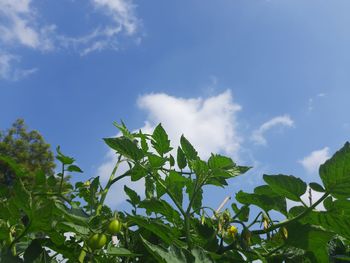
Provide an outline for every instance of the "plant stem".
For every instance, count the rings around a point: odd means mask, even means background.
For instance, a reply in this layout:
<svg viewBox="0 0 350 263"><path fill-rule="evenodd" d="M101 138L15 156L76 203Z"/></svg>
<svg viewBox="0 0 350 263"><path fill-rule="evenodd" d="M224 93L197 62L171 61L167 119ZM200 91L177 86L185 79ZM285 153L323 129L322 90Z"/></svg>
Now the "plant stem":
<svg viewBox="0 0 350 263"><path fill-rule="evenodd" d="M122 161L121 160L121 156L120 156L110 176L107 184L105 188L103 189L99 203L96 210L96 215L99 215L103 206L103 204L106 198L108 192L110 188L114 183L124 177L119 176L118 178L119 178L118 180L114 180L114 178L115 174L118 169L119 165ZM115 179L117 179L116 177Z"/></svg>
<svg viewBox="0 0 350 263"><path fill-rule="evenodd" d="M64 176L64 166L65 166L63 162L62 165L61 178L60 182L59 191L60 194L62 191L63 182Z"/></svg>

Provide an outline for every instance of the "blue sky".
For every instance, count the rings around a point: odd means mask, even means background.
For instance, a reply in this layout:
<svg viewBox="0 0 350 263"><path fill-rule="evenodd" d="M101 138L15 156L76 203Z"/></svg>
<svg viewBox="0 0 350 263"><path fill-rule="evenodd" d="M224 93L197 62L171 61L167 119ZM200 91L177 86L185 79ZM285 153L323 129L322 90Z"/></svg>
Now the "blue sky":
<svg viewBox="0 0 350 263"><path fill-rule="evenodd" d="M0 129L6 129L18 117L24 118L29 126L39 130L53 147L60 145L64 152L74 156L85 172L83 179L106 172L110 168L111 156L101 138L117 134L112 121L123 119L131 129L143 128L150 130L160 121L174 138L183 133L197 146L204 157L213 150L232 156L241 163L257 167L250 175L232 180L232 185L217 198L209 200L214 205L221 202L226 194L232 194L240 188L250 190L261 181L262 172L293 174L308 181L317 180L316 167L347 141L350 133L350 120L347 109L350 96L350 20L348 13L350 4L347 0L325 1L280 0L194 1L68 0L55 1L33 0L0 0Z"/></svg>

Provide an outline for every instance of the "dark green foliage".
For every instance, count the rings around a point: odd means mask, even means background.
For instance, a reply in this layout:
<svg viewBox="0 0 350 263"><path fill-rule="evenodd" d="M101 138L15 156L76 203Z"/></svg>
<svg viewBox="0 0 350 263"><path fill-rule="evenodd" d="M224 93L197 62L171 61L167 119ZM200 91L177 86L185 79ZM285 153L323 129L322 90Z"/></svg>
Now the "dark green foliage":
<svg viewBox="0 0 350 263"><path fill-rule="evenodd" d="M183 135L180 140L180 146L173 152L168 136L162 126L158 125L152 134L132 133L122 124L114 124L124 134L120 137L105 139L106 144L116 151L116 164L106 185L101 185L99 176L84 182L77 182L74 188L66 178L65 172L82 172L73 158L64 154L57 148L57 159L62 167L60 174L47 176L44 171L36 172L31 185L24 183L28 167L10 156L0 157L0 163L17 177L10 188L0 184L0 262L58 262L57 254L69 262L129 262L174 262L178 263L247 262L259 261L264 263L337 262L349 262L350 224L349 178L350 156L348 143L319 169L323 185L310 182L309 187L323 195L318 199L311 198L313 203L307 206L301 198L308 186L301 179L288 175L263 175L266 184L256 187L253 193L237 192L235 203L230 204L232 209L213 209L204 204L204 185L216 186L220 190L228 184L228 180L245 173L250 167L238 166L231 158L213 153L208 161L201 159L197 151ZM124 190L132 208L131 212L113 211L103 203L113 184L118 184L125 176L134 181L144 180L145 194L141 193L125 185ZM113 238L107 227L112 220L121 222L122 226ZM287 199L300 203L287 211ZM103 237L101 243L94 243L92 237ZM319 211L315 208L322 203L327 210ZM127 168L120 172L118 166L124 162ZM271 210L280 214L277 218L272 218ZM119 239L116 246L111 240L115 238ZM71 237L67 239L66 234L71 232ZM49 254L48 249L55 252Z"/></svg>
<svg viewBox="0 0 350 263"><path fill-rule="evenodd" d="M32 182L32 178L30 178L28 174L34 174L41 172L48 176L53 175L55 166L54 160L54 156L50 149L50 145L46 143L40 133L36 130L28 131L23 119L17 119L11 128L5 131L0 131L0 156L9 158L21 166L21 168L25 170L27 175L23 180L29 183ZM8 166L6 162L0 160L0 183L11 184L16 176L15 171Z"/></svg>

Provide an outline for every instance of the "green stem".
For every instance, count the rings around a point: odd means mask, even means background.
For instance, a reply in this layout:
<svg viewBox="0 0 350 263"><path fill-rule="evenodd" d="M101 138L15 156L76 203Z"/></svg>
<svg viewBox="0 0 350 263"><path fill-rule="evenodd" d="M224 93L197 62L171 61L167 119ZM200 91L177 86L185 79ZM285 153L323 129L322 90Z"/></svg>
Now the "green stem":
<svg viewBox="0 0 350 263"><path fill-rule="evenodd" d="M304 217L310 212L325 199L328 197L329 193L326 192L320 199L311 206L309 207L304 211L298 215L290 219L285 220L277 224L275 224L271 226L266 229L257 230L253 230L251 233L255 235L258 235L268 233L283 226L287 225Z"/></svg>
<svg viewBox="0 0 350 263"><path fill-rule="evenodd" d="M61 180L60 179L59 193L63 192L62 191L63 182L64 176L64 166L65 166L62 162Z"/></svg>
<svg viewBox="0 0 350 263"><path fill-rule="evenodd" d="M98 215L100 214L105 200L107 195L110 188L114 183L122 178L124 177L119 176L118 178L114 178L119 166L119 164L123 161L119 160L121 159L121 156L120 156L110 176L107 184L105 188L103 189L99 203L96 210L96 215ZM114 180L117 179L119 179L118 180Z"/></svg>

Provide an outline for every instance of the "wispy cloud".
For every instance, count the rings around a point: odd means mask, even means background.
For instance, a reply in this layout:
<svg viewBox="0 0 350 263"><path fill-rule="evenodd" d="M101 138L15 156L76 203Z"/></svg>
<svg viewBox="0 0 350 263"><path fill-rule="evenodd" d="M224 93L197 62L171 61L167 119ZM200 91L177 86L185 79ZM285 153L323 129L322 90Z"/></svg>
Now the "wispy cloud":
<svg viewBox="0 0 350 263"><path fill-rule="evenodd" d="M253 131L251 138L256 144L265 145L267 144L267 140L264 136L266 132L277 126L293 127L294 125L294 121L288 115L284 115L282 116L277 116L262 124L257 130Z"/></svg>
<svg viewBox="0 0 350 263"><path fill-rule="evenodd" d="M23 47L42 52L62 50L73 50L83 56L93 52L101 51L107 49L118 50L120 42L120 37L125 36L129 38L137 34L140 22L135 13L135 6L131 0L90 0L92 14L101 14L106 17L101 24L100 19L97 26L91 28L88 34L69 36L65 34L64 29L60 28L55 24L45 24L41 18L46 14L39 14L34 5L36 3L32 0L0 0L0 43L2 47L2 53L18 53L12 58L2 56L2 70L0 78L9 80L15 78L8 78L11 71L17 72L18 77L14 79L19 79L21 74L29 75L31 71L21 71L17 69L11 69L11 62L18 61L20 57L18 49ZM139 37L137 37L135 42L139 41ZM72 2L71 4L80 4Z"/></svg>
<svg viewBox="0 0 350 263"><path fill-rule="evenodd" d="M17 65L20 61L20 57L7 53L1 53L0 51L0 79L4 79L13 81L17 81L30 75L34 73L38 70L37 68L27 69L22 69L17 67Z"/></svg>
<svg viewBox="0 0 350 263"><path fill-rule="evenodd" d="M237 130L238 123L237 118L237 113L241 110L241 106L235 102L230 90L218 95L206 98L181 98L168 95L163 93L149 94L142 96L138 99L138 106L147 113L147 117L141 130L147 133L152 133L157 124L161 123L167 132L174 148L178 147L181 134L185 135L198 151L202 158L208 158L213 151L215 153L222 152L238 158L240 148L242 140ZM143 182L134 183L127 179L116 186L112 193L118 193L109 199L110 204L116 205L125 200L123 188L125 184L131 184L139 193L143 193ZM106 157L106 161L98 168L98 175L106 182L116 160L114 151L109 151Z"/></svg>
<svg viewBox="0 0 350 263"><path fill-rule="evenodd" d="M53 49L53 45L51 37L51 33L55 30L55 25L38 25L38 22L36 18L36 10L32 6L32 0L0 0L0 15L1 19L0 28L0 40L5 45L20 45L35 49L38 49L44 51Z"/></svg>
<svg viewBox="0 0 350 263"><path fill-rule="evenodd" d="M298 161L305 169L308 173L312 174L317 172L320 165L324 163L326 160L330 158L329 148L328 147L324 147L323 149L313 151L307 156L302 159L303 160Z"/></svg>
<svg viewBox="0 0 350 263"><path fill-rule="evenodd" d="M325 93L320 93L315 96L311 98L309 98L308 103L308 109L309 111L313 111L314 109L314 105L316 101L327 96L326 95Z"/></svg>

